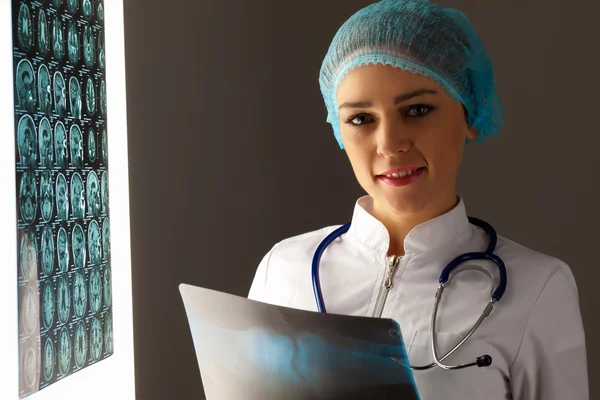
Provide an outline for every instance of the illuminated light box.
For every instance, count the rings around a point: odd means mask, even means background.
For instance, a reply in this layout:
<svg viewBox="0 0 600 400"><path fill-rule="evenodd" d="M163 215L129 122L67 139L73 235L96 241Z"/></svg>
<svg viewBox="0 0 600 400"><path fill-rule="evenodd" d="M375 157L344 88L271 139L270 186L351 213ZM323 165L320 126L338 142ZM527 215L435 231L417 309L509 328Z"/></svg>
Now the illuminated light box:
<svg viewBox="0 0 600 400"><path fill-rule="evenodd" d="M134 399L134 373L129 218L125 74L122 0L12 0L3 3L0 13L0 26L4 31L0 38L0 77L4 90L0 97L0 119L3 133L0 137L0 241L2 273L0 280L0 341L3 351L0 379L0 399Z"/></svg>

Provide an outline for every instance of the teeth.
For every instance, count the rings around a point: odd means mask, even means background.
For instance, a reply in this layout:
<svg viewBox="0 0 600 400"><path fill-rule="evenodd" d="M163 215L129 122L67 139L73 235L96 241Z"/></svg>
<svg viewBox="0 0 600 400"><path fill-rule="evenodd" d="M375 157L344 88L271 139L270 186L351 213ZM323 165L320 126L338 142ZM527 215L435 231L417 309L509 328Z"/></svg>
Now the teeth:
<svg viewBox="0 0 600 400"><path fill-rule="evenodd" d="M417 171L415 170L411 170L409 171L405 171L397 173L394 173L386 175L385 176L389 178L402 178L410 175Z"/></svg>

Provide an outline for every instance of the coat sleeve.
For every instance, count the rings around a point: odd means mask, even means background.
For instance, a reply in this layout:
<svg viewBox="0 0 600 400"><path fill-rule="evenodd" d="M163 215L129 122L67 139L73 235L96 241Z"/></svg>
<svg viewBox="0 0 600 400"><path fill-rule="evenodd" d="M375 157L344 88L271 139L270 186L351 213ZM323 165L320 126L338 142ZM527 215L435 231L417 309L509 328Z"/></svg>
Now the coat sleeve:
<svg viewBox="0 0 600 400"><path fill-rule="evenodd" d="M254 278L249 291L248 298L249 299L263 302L267 302L267 285L268 271L269 263L271 256L275 249L274 246L262 259L257 268L255 274Z"/></svg>
<svg viewBox="0 0 600 400"><path fill-rule="evenodd" d="M576 284L570 269L564 265L558 269L547 282L532 310L523 334L520 346L510 370L513 400L589 400L589 389L585 338Z"/></svg>

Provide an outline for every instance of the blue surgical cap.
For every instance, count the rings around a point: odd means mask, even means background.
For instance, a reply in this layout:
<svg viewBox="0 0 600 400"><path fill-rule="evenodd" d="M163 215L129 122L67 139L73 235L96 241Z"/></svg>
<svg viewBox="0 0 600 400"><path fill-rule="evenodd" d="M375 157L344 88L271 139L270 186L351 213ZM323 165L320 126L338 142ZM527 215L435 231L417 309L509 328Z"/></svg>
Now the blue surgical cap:
<svg viewBox="0 0 600 400"><path fill-rule="evenodd" d="M349 71L361 65L376 64L390 65L410 72L427 76L442 85L452 98L463 104L467 112L467 123L478 132L477 141L483 142L488 136L497 134L503 124L503 107L496 91L492 63L480 39L463 13L454 9L440 7L428 0L382 0L360 10L344 23L335 36L324 59L320 72L319 83L328 113L327 120L333 127L335 138L343 149L336 96L338 85Z"/></svg>

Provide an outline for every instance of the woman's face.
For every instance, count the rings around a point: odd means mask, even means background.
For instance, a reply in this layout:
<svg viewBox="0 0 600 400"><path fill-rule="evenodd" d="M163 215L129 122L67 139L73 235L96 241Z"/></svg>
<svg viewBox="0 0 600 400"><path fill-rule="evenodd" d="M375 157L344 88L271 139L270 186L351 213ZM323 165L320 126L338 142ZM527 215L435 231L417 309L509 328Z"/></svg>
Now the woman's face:
<svg viewBox="0 0 600 400"><path fill-rule="evenodd" d="M337 95L342 140L358 181L363 188L374 200L374 207L380 212L409 215L438 213L445 208L452 208L456 202L456 178L466 139L475 139L477 132L467 125L462 104L456 101L436 82L429 78L389 66L371 64L356 68L345 76L338 88ZM416 171L402 181L384 176L397 169Z"/></svg>

